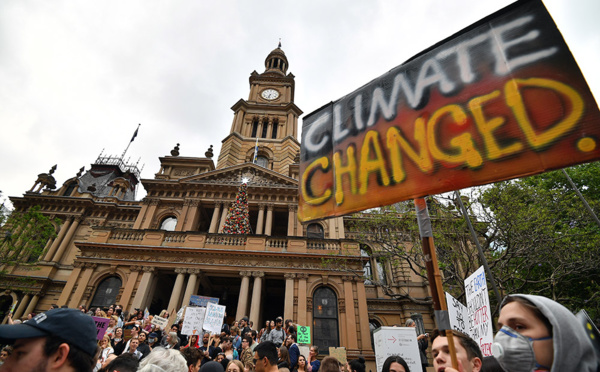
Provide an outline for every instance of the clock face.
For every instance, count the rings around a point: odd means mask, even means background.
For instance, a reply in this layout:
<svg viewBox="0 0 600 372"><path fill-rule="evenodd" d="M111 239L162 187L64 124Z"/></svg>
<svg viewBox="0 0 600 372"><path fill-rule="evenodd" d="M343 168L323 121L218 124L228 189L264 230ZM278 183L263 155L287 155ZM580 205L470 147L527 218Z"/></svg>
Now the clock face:
<svg viewBox="0 0 600 372"><path fill-rule="evenodd" d="M277 90L273 89L264 89L266 90L262 91L261 96L265 99L269 100L273 100L279 97L279 93Z"/></svg>

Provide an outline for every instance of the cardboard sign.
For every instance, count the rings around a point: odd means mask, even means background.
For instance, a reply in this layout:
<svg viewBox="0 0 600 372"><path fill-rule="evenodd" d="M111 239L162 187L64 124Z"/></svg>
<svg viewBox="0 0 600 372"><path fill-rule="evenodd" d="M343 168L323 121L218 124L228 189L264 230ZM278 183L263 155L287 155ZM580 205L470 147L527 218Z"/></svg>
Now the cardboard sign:
<svg viewBox="0 0 600 372"><path fill-rule="evenodd" d="M168 318L165 318L155 315L152 320L151 323L152 325L156 325L158 328L163 329L168 325Z"/></svg>
<svg viewBox="0 0 600 372"><path fill-rule="evenodd" d="M181 333L187 335L196 335L202 333L203 325L205 317L206 308L200 307L186 307L186 314L183 323Z"/></svg>
<svg viewBox="0 0 600 372"><path fill-rule="evenodd" d="M189 302L189 306L192 306L207 307L208 303L211 303L218 304L219 300L219 298L206 297L204 296L192 295Z"/></svg>
<svg viewBox="0 0 600 372"><path fill-rule="evenodd" d="M97 340L101 340L103 338L106 331L108 327L109 321L109 319L107 318L98 317L92 316L95 322L97 329Z"/></svg>
<svg viewBox="0 0 600 372"><path fill-rule="evenodd" d="M468 317L468 327L471 338L477 342L484 356L491 356L492 352L491 348L493 341L493 329L487 285L485 274L483 266L481 266L470 276L465 281L465 289L467 301Z"/></svg>
<svg viewBox="0 0 600 372"><path fill-rule="evenodd" d="M600 112L583 76L555 24L540 0L525 0L516 2L442 41L358 89L304 117L301 142L299 218L304 221L341 215L415 198L544 172L600 159Z"/></svg>
<svg viewBox="0 0 600 372"><path fill-rule="evenodd" d="M311 338L310 327L306 326L298 326L297 329L297 343L302 344L311 344Z"/></svg>
<svg viewBox="0 0 600 372"><path fill-rule="evenodd" d="M227 307L208 302L206 309L206 314L203 327L207 331L213 333L220 333L224 318L226 308Z"/></svg>
<svg viewBox="0 0 600 372"><path fill-rule="evenodd" d="M377 368L378 372L382 370L385 360L390 356L395 355L399 355L405 360L411 371L419 371L422 369L415 328L409 327L381 327L373 332L375 347L375 353Z"/></svg>
<svg viewBox="0 0 600 372"><path fill-rule="evenodd" d="M347 363L347 353L345 347L329 347L329 355L336 358L340 363L345 364Z"/></svg>
<svg viewBox="0 0 600 372"><path fill-rule="evenodd" d="M461 303L448 293L445 293L450 322L452 329L459 331L468 335L470 335L468 324L468 309Z"/></svg>

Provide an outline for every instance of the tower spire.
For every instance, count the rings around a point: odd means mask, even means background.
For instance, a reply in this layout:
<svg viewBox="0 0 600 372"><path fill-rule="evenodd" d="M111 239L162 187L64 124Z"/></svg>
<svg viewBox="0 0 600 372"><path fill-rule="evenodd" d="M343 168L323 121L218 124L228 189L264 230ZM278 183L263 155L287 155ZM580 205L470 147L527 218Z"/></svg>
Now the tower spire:
<svg viewBox="0 0 600 372"><path fill-rule="evenodd" d="M279 38L278 48L281 48L282 46L281 42L281 38Z"/></svg>

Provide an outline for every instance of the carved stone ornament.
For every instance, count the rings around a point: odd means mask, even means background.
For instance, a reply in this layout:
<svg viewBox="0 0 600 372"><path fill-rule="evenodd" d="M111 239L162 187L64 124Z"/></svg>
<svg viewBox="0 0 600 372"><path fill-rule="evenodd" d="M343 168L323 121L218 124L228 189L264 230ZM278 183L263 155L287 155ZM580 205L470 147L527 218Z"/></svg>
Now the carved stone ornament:
<svg viewBox="0 0 600 372"><path fill-rule="evenodd" d="M199 269L195 269L192 268L187 270L187 272L190 274L197 275L201 274L201 270Z"/></svg>
<svg viewBox="0 0 600 372"><path fill-rule="evenodd" d="M254 272L253 271L252 276L256 278L260 278L264 277L265 273L264 272L260 272L256 271L258 272Z"/></svg>
<svg viewBox="0 0 600 372"><path fill-rule="evenodd" d="M338 299L338 307L340 311L340 312L344 312L345 314L345 300L343 299Z"/></svg>
<svg viewBox="0 0 600 372"><path fill-rule="evenodd" d="M183 274L187 273L187 269L185 268L176 268L175 271L175 273L179 274Z"/></svg>
<svg viewBox="0 0 600 372"><path fill-rule="evenodd" d="M144 272L151 273L155 271L155 267L148 266L144 266L143 269Z"/></svg>
<svg viewBox="0 0 600 372"><path fill-rule="evenodd" d="M138 272L142 271L142 267L137 265L134 265L130 266L130 271L133 272Z"/></svg>
<svg viewBox="0 0 600 372"><path fill-rule="evenodd" d="M308 279L309 275L310 274L304 273L298 273L297 276L297 278L301 280L305 280Z"/></svg>
<svg viewBox="0 0 600 372"><path fill-rule="evenodd" d="M296 274L294 273L285 273L284 276L286 279L294 279L296 276Z"/></svg>
<svg viewBox="0 0 600 372"><path fill-rule="evenodd" d="M240 276L245 277L249 277L253 274L249 271L242 271L238 274L240 274Z"/></svg>
<svg viewBox="0 0 600 372"><path fill-rule="evenodd" d="M74 269L75 268L83 268L85 265L85 263L80 261L77 261L73 262Z"/></svg>
<svg viewBox="0 0 600 372"><path fill-rule="evenodd" d="M313 299L309 297L308 299L307 297L307 310L308 312L312 312L313 310Z"/></svg>
<svg viewBox="0 0 600 372"><path fill-rule="evenodd" d="M95 269L98 265L95 263L91 263L87 262L89 263L85 263L85 268L90 268Z"/></svg>

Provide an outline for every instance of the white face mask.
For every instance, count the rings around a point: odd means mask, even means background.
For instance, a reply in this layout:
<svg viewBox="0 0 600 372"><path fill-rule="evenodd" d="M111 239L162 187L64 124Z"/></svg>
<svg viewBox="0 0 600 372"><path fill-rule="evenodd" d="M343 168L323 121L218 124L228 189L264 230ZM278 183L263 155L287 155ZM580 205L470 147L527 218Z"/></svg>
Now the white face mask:
<svg viewBox="0 0 600 372"><path fill-rule="evenodd" d="M552 339L552 336L534 339L524 336L507 326L503 326L496 334L492 348L492 353L504 370L508 372L530 372L540 368L545 368L550 370L550 367L541 365L535 360L535 356L533 348L533 342L535 341Z"/></svg>

